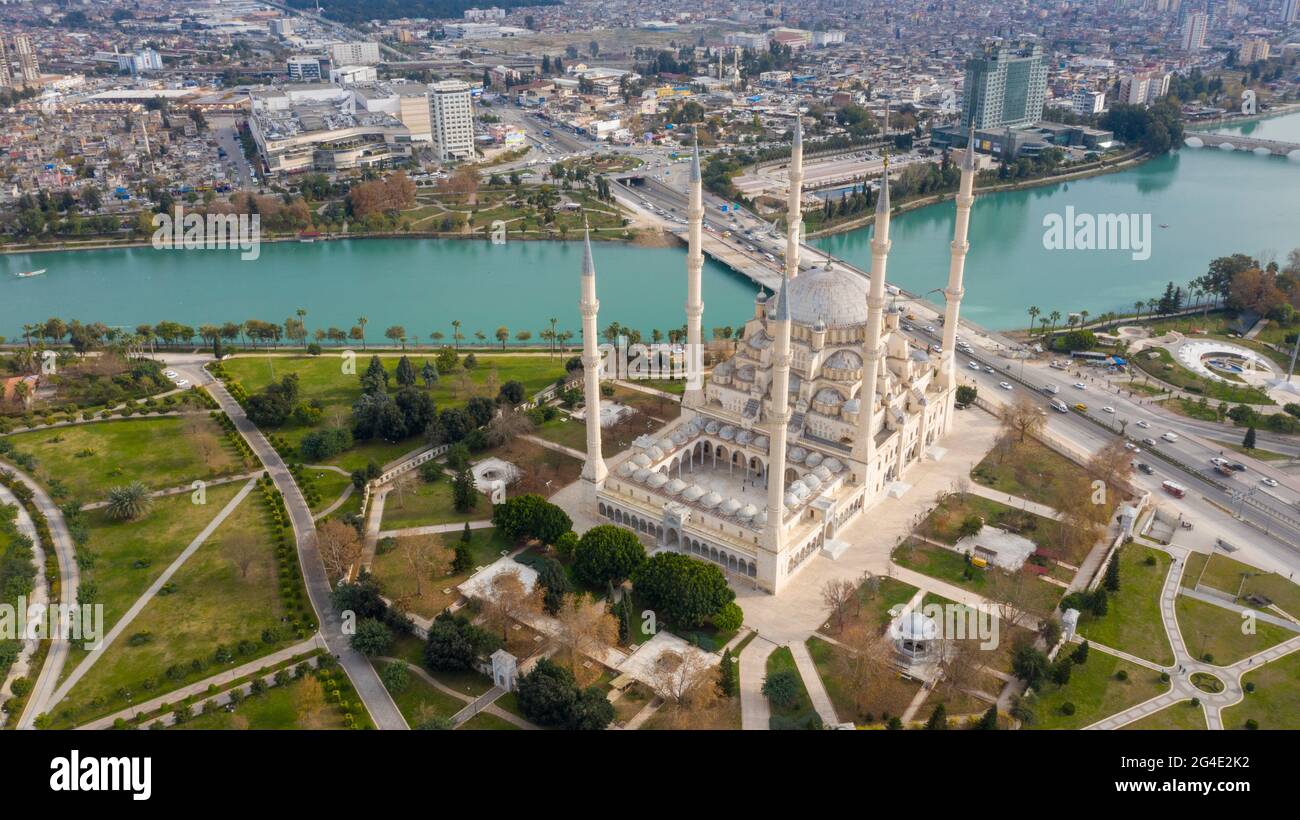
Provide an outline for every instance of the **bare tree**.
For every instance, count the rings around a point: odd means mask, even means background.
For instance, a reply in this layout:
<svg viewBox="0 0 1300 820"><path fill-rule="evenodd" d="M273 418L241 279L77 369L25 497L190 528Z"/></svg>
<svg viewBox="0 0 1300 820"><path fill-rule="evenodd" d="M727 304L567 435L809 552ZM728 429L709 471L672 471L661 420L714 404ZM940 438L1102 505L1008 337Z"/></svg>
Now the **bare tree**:
<svg viewBox="0 0 1300 820"><path fill-rule="evenodd" d="M571 670L580 684L585 685L592 681L583 681L593 676L583 674L581 659L589 656L600 661L606 649L616 644L618 636L618 623L616 618L608 612L603 601L594 599L582 594L571 594L566 597L556 616L560 626L560 631L557 637L562 652L568 657Z"/></svg>
<svg viewBox="0 0 1300 820"><path fill-rule="evenodd" d="M699 725L695 716L713 707L720 697L716 667L704 653L687 651L685 655L670 651L662 654L657 660L652 675L652 686L658 695L664 699L667 717L672 728L685 728Z"/></svg>
<svg viewBox="0 0 1300 820"><path fill-rule="evenodd" d="M239 570L241 579L246 579L252 566L262 553L257 540L251 533L238 532L227 540L224 546L224 551Z"/></svg>
<svg viewBox="0 0 1300 820"><path fill-rule="evenodd" d="M541 611L540 588L536 588L530 593L526 588L518 570L511 569L498 574L491 579L490 588L486 590L482 602L485 619L492 628L499 630L504 641L508 639L510 624L527 614L535 613Z"/></svg>
<svg viewBox="0 0 1300 820"><path fill-rule="evenodd" d="M849 579L831 579L824 584L821 591L822 601L830 611L830 616L837 633L842 631L849 604L856 598L856 586Z"/></svg>
<svg viewBox="0 0 1300 820"><path fill-rule="evenodd" d="M1009 572L998 569L989 569L986 576L985 597L994 604L1001 626L1009 630L1021 625L1033 617L1028 608L1031 602L1027 583L1039 583L1023 571Z"/></svg>
<svg viewBox="0 0 1300 820"><path fill-rule="evenodd" d="M448 551L431 536L418 536L400 539L399 543L415 583L414 598L422 597L424 582L449 573L451 564Z"/></svg>
<svg viewBox="0 0 1300 820"><path fill-rule="evenodd" d="M337 519L330 518L317 528L318 551L332 581L345 577L361 555L361 540L355 528Z"/></svg>
<svg viewBox="0 0 1300 820"><path fill-rule="evenodd" d="M518 410L505 409L490 421L487 430L488 442L494 446L503 444L521 435L525 435L532 432L535 426L527 414Z"/></svg>
<svg viewBox="0 0 1300 820"><path fill-rule="evenodd" d="M1027 436L1036 434L1044 427L1046 420L1044 415L1036 404L1027 397L1021 397L1014 403L1003 407L1000 418L1003 429L1009 434L1013 434L1018 437L1018 441L1023 442Z"/></svg>
<svg viewBox="0 0 1300 820"><path fill-rule="evenodd" d="M869 711L871 701L886 681L894 679L895 674L891 665L893 649L892 642L887 635L870 629L862 625L855 625L839 640L847 649L834 654L834 665L847 695L860 713Z"/></svg>

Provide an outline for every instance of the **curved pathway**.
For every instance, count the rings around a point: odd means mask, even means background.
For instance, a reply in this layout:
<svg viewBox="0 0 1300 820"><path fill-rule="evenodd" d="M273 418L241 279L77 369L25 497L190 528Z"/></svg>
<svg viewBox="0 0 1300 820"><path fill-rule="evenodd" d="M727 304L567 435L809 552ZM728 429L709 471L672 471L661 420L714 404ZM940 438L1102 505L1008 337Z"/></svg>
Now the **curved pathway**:
<svg viewBox="0 0 1300 820"><path fill-rule="evenodd" d="M399 710L368 660L352 648L342 629L342 622L332 603L332 588L317 548L315 525L310 510L284 461L252 422L222 383L201 370L208 390L264 465L284 500L295 535L304 582L320 625L320 631L330 652L336 656L378 728L396 730L408 728Z"/></svg>
<svg viewBox="0 0 1300 820"><path fill-rule="evenodd" d="M46 518L60 571L60 605L69 609L76 604L79 582L79 570L76 560L75 545L60 510L41 485L29 476L9 464L0 464L33 492L33 501L37 508ZM70 642L65 638L53 640L31 694L17 724L18 729L33 729L35 717L45 712L55 701L51 699L68 656Z"/></svg>
<svg viewBox="0 0 1300 820"><path fill-rule="evenodd" d="M28 596L28 606L43 606L47 603L48 587L45 576L45 557L44 548L30 515L19 499L7 486L0 484L0 506L13 505L17 511L14 523L18 532L28 537L32 543L32 560L36 571L32 589ZM12 684L17 678L29 676L31 659L39 647L39 639L16 636L22 643L22 647L0 686L0 707L12 698Z"/></svg>

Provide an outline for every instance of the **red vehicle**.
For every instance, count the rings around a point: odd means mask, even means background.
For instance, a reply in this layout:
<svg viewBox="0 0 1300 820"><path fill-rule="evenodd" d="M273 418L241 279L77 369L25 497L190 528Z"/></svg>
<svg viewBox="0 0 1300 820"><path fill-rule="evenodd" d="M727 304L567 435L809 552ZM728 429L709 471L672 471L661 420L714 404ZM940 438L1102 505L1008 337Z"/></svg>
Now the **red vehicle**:
<svg viewBox="0 0 1300 820"><path fill-rule="evenodd" d="M1183 498L1186 493L1186 488L1172 481L1167 480L1162 483L1163 489L1171 495L1178 498Z"/></svg>

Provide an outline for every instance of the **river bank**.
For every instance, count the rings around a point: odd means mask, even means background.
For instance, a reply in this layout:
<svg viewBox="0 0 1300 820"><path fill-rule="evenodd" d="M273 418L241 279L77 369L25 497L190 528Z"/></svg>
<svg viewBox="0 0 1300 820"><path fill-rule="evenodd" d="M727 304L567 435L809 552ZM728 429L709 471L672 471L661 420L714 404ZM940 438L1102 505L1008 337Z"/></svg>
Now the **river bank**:
<svg viewBox="0 0 1300 820"><path fill-rule="evenodd" d="M1074 168L1067 173L986 187L977 187L974 193L978 196L1003 192L1024 190L1124 171L1135 167L1153 158L1136 150L1110 161L1102 161ZM874 213L808 233L807 239L822 238L863 228L874 223ZM952 191L906 201L892 210L891 214L896 215L953 200L957 191Z"/></svg>
<svg viewBox="0 0 1300 820"><path fill-rule="evenodd" d="M1300 102L1282 105L1254 115L1225 117L1212 120L1207 120L1185 125L1185 130L1192 130L1201 131L1214 126L1246 124L1257 122L1300 112Z"/></svg>

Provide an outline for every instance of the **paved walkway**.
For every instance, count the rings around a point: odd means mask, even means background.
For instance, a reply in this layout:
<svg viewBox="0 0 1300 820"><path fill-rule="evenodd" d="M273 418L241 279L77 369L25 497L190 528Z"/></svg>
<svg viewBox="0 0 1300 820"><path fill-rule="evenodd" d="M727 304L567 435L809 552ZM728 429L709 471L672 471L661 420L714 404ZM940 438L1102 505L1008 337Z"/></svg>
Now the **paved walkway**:
<svg viewBox="0 0 1300 820"><path fill-rule="evenodd" d="M33 503L46 518L60 570L60 605L69 608L75 606L79 587L79 569L76 559L75 544L68 530L61 511L39 483L9 463L0 464L33 492ZM51 699L66 662L71 644L67 639L51 640L51 645L27 703L17 723L19 729L33 729L35 717L48 711L56 701Z"/></svg>
<svg viewBox="0 0 1300 820"><path fill-rule="evenodd" d="M519 437L545 448L559 452L585 462L586 456L585 452L553 442L532 434L526 434Z"/></svg>
<svg viewBox="0 0 1300 820"><path fill-rule="evenodd" d="M87 730L111 728L118 719L130 721L137 715L156 711L166 704L176 704L188 697L206 692L211 687L221 688L233 681L288 660L296 656L308 653L318 649L326 649L318 634L309 639L253 660L234 668L223 671L215 675L180 688L102 718L84 724L76 728Z"/></svg>
<svg viewBox="0 0 1300 820"><path fill-rule="evenodd" d="M15 523L18 532L31 539L33 552L32 561L36 571L31 592L27 596L29 609L34 606L44 606L48 599L48 587L45 577L45 553L34 523L26 509L8 487L0 484L0 505L12 505L17 511ZM13 697L12 684L15 679L29 676L31 659L41 643L35 638L23 640L19 653L11 665L0 687L0 706Z"/></svg>
<svg viewBox="0 0 1300 820"><path fill-rule="evenodd" d="M976 482L972 481L969 488L971 494L982 497L1053 520L1059 520L1061 516L1055 509L1049 506L990 488Z"/></svg>
<svg viewBox="0 0 1300 820"><path fill-rule="evenodd" d="M342 494L332 503L320 512L313 515L313 520L318 521L334 512L346 502L356 490L355 485L349 483Z"/></svg>
<svg viewBox="0 0 1300 820"><path fill-rule="evenodd" d="M145 607L240 504L256 486L256 479L249 479L245 485L185 548L117 621L102 640L91 650L56 691L50 702L51 707L57 705L103 656Z"/></svg>
<svg viewBox="0 0 1300 820"><path fill-rule="evenodd" d="M317 547L315 526L309 509L286 464L222 384L204 374L207 388L264 465L284 500L294 532L305 585L327 647L337 658L378 728L396 730L407 728L402 715L368 660L352 648L342 629L342 622L332 603L332 588Z"/></svg>
<svg viewBox="0 0 1300 820"><path fill-rule="evenodd" d="M824 724L831 725L840 722L829 695L826 690L805 642L798 642L788 645L799 673L802 678L813 705Z"/></svg>
<svg viewBox="0 0 1300 820"><path fill-rule="evenodd" d="M464 532L465 522L460 523L430 525L379 531L377 535L381 538L390 537L401 537L421 535ZM494 525L491 520L469 521L470 530L491 529Z"/></svg>
<svg viewBox="0 0 1300 820"><path fill-rule="evenodd" d="M383 657L378 660L404 664L409 671L431 686L446 694L468 703L474 699L473 697L447 686L435 678L421 667L401 659ZM512 723L522 729L535 730L541 728L525 719L491 703L480 710Z"/></svg>
<svg viewBox="0 0 1300 820"><path fill-rule="evenodd" d="M262 471L256 470L234 475L203 480L204 487L212 487L246 480L259 476ZM195 488L191 484L187 484L149 492L149 497L159 498L195 492ZM80 508L83 512L107 507L110 502L106 500L84 504Z"/></svg>
<svg viewBox="0 0 1300 820"><path fill-rule="evenodd" d="M779 647L760 635L756 635L739 655L740 671L740 692L742 712L742 730L768 730L771 715L769 702L761 690L766 676L766 665L768 657Z"/></svg>

